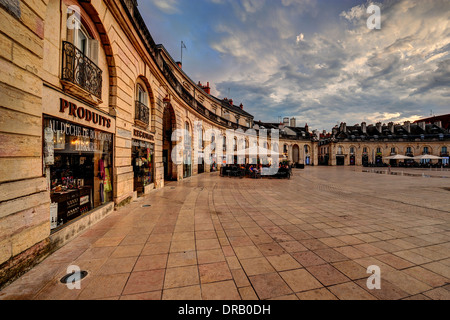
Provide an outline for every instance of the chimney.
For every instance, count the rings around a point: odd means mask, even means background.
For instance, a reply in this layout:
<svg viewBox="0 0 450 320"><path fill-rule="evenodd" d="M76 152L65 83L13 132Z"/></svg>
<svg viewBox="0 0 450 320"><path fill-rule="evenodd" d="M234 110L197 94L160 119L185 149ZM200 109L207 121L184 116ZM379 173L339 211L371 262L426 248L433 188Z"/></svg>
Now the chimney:
<svg viewBox="0 0 450 320"><path fill-rule="evenodd" d="M230 99L229 102L232 107L233 105L233 99Z"/></svg>
<svg viewBox="0 0 450 320"><path fill-rule="evenodd" d="M361 125L361 129L363 134L367 134L367 126L366 122L363 122Z"/></svg>
<svg viewBox="0 0 450 320"><path fill-rule="evenodd" d="M182 69L182 65L181 61L180 61L176 62L176 63L180 69Z"/></svg>
<svg viewBox="0 0 450 320"><path fill-rule="evenodd" d="M346 133L347 131L346 123L342 122L340 125L340 129L339 127L340 132L342 132Z"/></svg>
<svg viewBox="0 0 450 320"><path fill-rule="evenodd" d="M307 123L305 125L305 132L308 133L309 133L309 127Z"/></svg>
<svg viewBox="0 0 450 320"><path fill-rule="evenodd" d="M407 132L410 133L411 133L411 123L410 121L406 121L405 123L404 121L404 126Z"/></svg>
<svg viewBox="0 0 450 320"><path fill-rule="evenodd" d="M295 128L296 126L296 118L294 117L290 119L290 126Z"/></svg>
<svg viewBox="0 0 450 320"><path fill-rule="evenodd" d="M284 126L289 126L289 118L285 117L284 119L283 117L283 122Z"/></svg>
<svg viewBox="0 0 450 320"><path fill-rule="evenodd" d="M199 85L204 91L204 92L210 95L211 94L210 91L211 93L210 88L210 84L208 81L206 86L202 85L199 81Z"/></svg>
<svg viewBox="0 0 450 320"><path fill-rule="evenodd" d="M242 103L240 105L240 109L243 110L244 108L242 107L244 107Z"/></svg>
<svg viewBox="0 0 450 320"><path fill-rule="evenodd" d="M395 133L395 129L394 124L393 122L389 122L388 127L389 127L389 131L394 134Z"/></svg>
<svg viewBox="0 0 450 320"><path fill-rule="evenodd" d="M382 124L383 123L380 122L376 123L376 127L379 133L381 134L382 132Z"/></svg>

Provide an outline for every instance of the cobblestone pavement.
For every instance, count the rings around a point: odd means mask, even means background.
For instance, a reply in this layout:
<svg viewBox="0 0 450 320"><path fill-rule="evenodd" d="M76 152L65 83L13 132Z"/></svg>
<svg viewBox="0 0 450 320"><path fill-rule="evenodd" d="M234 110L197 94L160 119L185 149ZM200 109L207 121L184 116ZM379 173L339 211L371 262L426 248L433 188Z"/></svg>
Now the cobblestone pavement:
<svg viewBox="0 0 450 320"><path fill-rule="evenodd" d="M203 174L178 183L173 183L115 212L72 241L12 284L0 292L0 299L151 299L180 300L327 299L378 299L387 300L410 299L450 299L450 254L449 179L383 175L363 172L358 168L310 167L303 170L295 170L291 180L222 178L215 174ZM81 289L70 290L59 282L72 264L90 273L81 282ZM381 272L381 289L369 290L367 267L377 265Z"/></svg>

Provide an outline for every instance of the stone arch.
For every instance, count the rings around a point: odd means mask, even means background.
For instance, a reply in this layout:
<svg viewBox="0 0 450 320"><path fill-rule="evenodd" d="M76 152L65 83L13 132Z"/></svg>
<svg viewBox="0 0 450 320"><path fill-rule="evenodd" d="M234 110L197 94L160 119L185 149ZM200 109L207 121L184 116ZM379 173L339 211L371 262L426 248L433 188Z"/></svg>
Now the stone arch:
<svg viewBox="0 0 450 320"><path fill-rule="evenodd" d="M296 144L295 143L292 147L292 161L294 164L298 164L300 161L300 147Z"/></svg>

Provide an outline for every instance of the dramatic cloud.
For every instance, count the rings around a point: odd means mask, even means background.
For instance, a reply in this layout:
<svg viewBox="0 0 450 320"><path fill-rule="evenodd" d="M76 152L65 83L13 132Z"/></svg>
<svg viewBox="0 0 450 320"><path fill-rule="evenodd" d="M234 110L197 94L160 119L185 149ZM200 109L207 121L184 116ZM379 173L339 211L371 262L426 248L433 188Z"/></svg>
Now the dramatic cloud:
<svg viewBox="0 0 450 320"><path fill-rule="evenodd" d="M329 130L337 123L344 121L350 124L365 122L414 120L419 117L428 116L431 110L436 114L449 113L450 65L450 28L448 16L450 2L446 0L408 0L376 2L363 2L354 0L351 5L342 1L284 0L197 0L194 6L186 6L183 1L168 1L168 6L178 5L166 19L171 20L174 26L190 31L183 34L185 42L191 40L195 52L189 51L190 60L185 70L194 81L210 81L213 85L213 92L216 96L233 98L238 103L243 102L246 110L255 115L256 120L277 121L279 116L295 116L301 124L307 123L312 128ZM153 35L160 37L157 41L169 48L164 39L173 39L175 30L159 30L157 25L151 25L152 11L140 7ZM381 8L381 30L371 30L367 28L368 8L373 3ZM159 1L153 0L154 5L163 10Z"/></svg>

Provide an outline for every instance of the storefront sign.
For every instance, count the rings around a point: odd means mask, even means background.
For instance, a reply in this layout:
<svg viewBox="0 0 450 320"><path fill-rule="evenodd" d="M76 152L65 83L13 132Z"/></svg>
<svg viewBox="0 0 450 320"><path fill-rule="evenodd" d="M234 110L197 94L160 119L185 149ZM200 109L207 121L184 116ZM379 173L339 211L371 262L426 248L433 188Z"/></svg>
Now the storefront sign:
<svg viewBox="0 0 450 320"><path fill-rule="evenodd" d="M60 132L68 136L79 137L81 138L92 139L99 141L103 141L112 142L112 134L75 125L70 123L64 122L58 120L50 119L49 122L49 127L52 131L54 133Z"/></svg>
<svg viewBox="0 0 450 320"><path fill-rule="evenodd" d="M154 141L154 136L148 133L135 129L134 132L133 131L135 137L148 140L150 141Z"/></svg>
<svg viewBox="0 0 450 320"><path fill-rule="evenodd" d="M79 119L84 120L88 122L92 122L95 125L102 126L106 128L111 128L111 120L95 112L89 110L83 107L79 107L73 103L67 101L61 98L60 101L60 113L64 113L67 111L69 115Z"/></svg>

